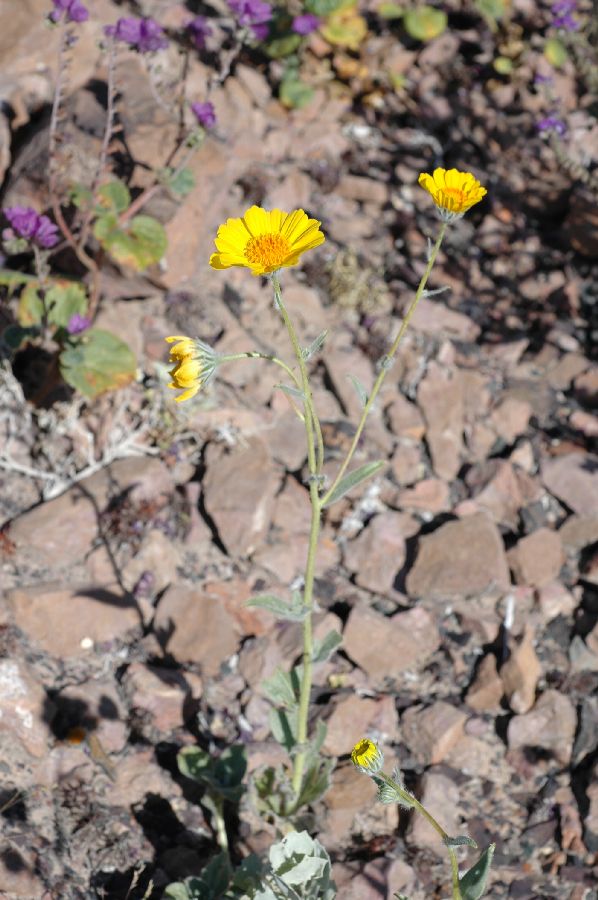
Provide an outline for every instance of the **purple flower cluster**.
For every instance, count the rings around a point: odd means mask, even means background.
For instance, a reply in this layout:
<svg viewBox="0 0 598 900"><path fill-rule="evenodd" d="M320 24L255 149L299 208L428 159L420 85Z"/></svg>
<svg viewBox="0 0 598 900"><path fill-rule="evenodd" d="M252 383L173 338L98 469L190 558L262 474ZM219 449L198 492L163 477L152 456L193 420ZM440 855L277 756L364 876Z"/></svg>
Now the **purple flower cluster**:
<svg viewBox="0 0 598 900"><path fill-rule="evenodd" d="M239 25L244 28L251 28L255 37L259 40L264 40L268 37L269 28L268 24L272 18L272 8L270 4L261 0L227 0L229 7L236 17Z"/></svg>
<svg viewBox="0 0 598 900"><path fill-rule="evenodd" d="M89 18L89 10L78 0L52 0L54 8L50 14L50 19L55 22L59 22L64 18L67 23L81 23L85 21Z"/></svg>
<svg viewBox="0 0 598 900"><path fill-rule="evenodd" d="M572 13L576 12L577 8L576 0L557 0L551 7L551 11L554 17L552 23L553 27L562 29L569 32L576 31L579 27L579 22L572 17Z"/></svg>
<svg viewBox="0 0 598 900"><path fill-rule="evenodd" d="M566 131L566 126L564 122L555 115L551 114L537 122L536 127L540 133L553 132L560 136L564 135Z"/></svg>
<svg viewBox="0 0 598 900"><path fill-rule="evenodd" d="M187 29L197 49L203 49L205 46L207 38L213 34L213 30L205 17L199 15L187 23Z"/></svg>
<svg viewBox="0 0 598 900"><path fill-rule="evenodd" d="M70 318L67 325L67 330L69 334L74 335L80 334L89 328L91 324L91 319L88 317L75 312Z"/></svg>
<svg viewBox="0 0 598 900"><path fill-rule="evenodd" d="M168 42L160 25L152 18L141 19L132 17L119 19L115 25L105 27L104 31L106 35L117 41L126 43L141 53L153 52L168 47Z"/></svg>
<svg viewBox="0 0 598 900"><path fill-rule="evenodd" d="M304 36L306 36L317 30L320 24L320 19L315 14L307 13L295 17L292 22L292 30L297 34Z"/></svg>
<svg viewBox="0 0 598 900"><path fill-rule="evenodd" d="M48 249L56 245L59 239L58 228L47 216L38 214L35 210L29 207L15 206L4 209L4 215L11 225L11 229L5 229L2 236L7 240L14 239L15 236L25 239L43 249Z"/></svg>
<svg viewBox="0 0 598 900"><path fill-rule="evenodd" d="M216 123L216 115L214 107L212 103L208 101L204 102L196 102L191 105L191 109L200 125L207 129L213 128Z"/></svg>

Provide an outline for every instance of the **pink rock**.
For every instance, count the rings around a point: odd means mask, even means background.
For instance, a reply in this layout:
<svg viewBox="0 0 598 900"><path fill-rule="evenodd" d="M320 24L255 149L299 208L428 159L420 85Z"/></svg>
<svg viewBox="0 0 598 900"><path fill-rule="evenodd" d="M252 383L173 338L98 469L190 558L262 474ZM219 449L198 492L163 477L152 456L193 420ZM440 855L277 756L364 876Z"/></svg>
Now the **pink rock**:
<svg viewBox="0 0 598 900"><path fill-rule="evenodd" d="M323 748L324 752L334 756L346 755L362 736L375 735L378 741L381 732L387 741L398 739L398 718L395 704L391 696L377 700L356 695L350 695L339 700L327 722L327 733Z"/></svg>
<svg viewBox="0 0 598 900"><path fill-rule="evenodd" d="M528 401L519 399L515 397L507 397L493 412L490 419L497 434L506 444L510 445L527 430L532 412L532 406Z"/></svg>
<svg viewBox="0 0 598 900"><path fill-rule="evenodd" d="M46 693L42 685L36 680L23 661L0 658L0 723L5 736L10 732L28 753L37 758L41 758L47 753L50 734L44 718Z"/></svg>
<svg viewBox="0 0 598 900"><path fill-rule="evenodd" d="M450 704L443 701L437 701L427 708L411 707L404 712L401 719L401 731L404 741L419 762L425 765L433 765L442 761L462 737L467 715Z"/></svg>
<svg viewBox="0 0 598 900"><path fill-rule="evenodd" d="M415 330L434 337L452 337L464 341L475 341L480 333L480 327L471 319L465 315L449 308L443 303L437 300L432 300L424 297L419 301L418 306L412 320L412 325Z"/></svg>
<svg viewBox="0 0 598 900"><path fill-rule="evenodd" d="M537 685L542 673L542 668L534 649L532 629L528 625L525 629L521 642L511 650L511 655L505 664L501 667L500 676L504 686L504 692L511 708L515 712L521 714L528 712L534 706Z"/></svg>
<svg viewBox="0 0 598 900"><path fill-rule="evenodd" d="M432 769L425 773L422 779L419 799L423 806L430 811L441 826L450 836L459 833L459 791L455 783L445 775ZM428 849L438 856L445 856L446 850L438 834L424 817L413 811L407 834L407 842L414 847Z"/></svg>
<svg viewBox="0 0 598 900"><path fill-rule="evenodd" d="M375 516L353 541L348 542L345 547L344 560L348 569L355 574L356 582L361 586L375 592L385 593L392 589L395 576L402 567L405 560L405 539L417 531L418 527L417 523L407 515L389 511Z"/></svg>
<svg viewBox="0 0 598 900"><path fill-rule="evenodd" d="M441 368L437 363L431 362L424 378L420 383L417 396L418 404L423 413L426 424L426 439L429 446L435 472L440 477L449 481L455 478L460 468L464 449L463 440L464 412L462 384L458 370Z"/></svg>
<svg viewBox="0 0 598 900"><path fill-rule="evenodd" d="M394 451L391 461L391 469L394 479L399 486L407 486L419 481L424 477L426 468L422 458L420 445L407 440L401 440Z"/></svg>
<svg viewBox="0 0 598 900"><path fill-rule="evenodd" d="M324 802L327 810L324 831L320 833L319 839L330 853L346 844L348 835L355 835L362 842L378 836L394 834L398 825L399 813L397 806L375 803L376 791L371 779L364 775L350 763L337 765L333 771L331 779L331 785L325 796Z"/></svg>
<svg viewBox="0 0 598 900"><path fill-rule="evenodd" d="M475 679L468 690L465 698L467 705L478 712L489 711L494 711L500 708L500 702L504 693L503 683L497 671L496 659L493 654L488 653L483 658L479 666Z"/></svg>
<svg viewBox="0 0 598 900"><path fill-rule="evenodd" d="M595 516L598 508L598 457L594 455L580 452L575 452L544 461L542 468L542 479L549 491L576 513L582 516Z"/></svg>
<svg viewBox="0 0 598 900"><path fill-rule="evenodd" d="M416 441L421 440L425 432L425 426L423 418L417 406L399 393L395 397L385 410L391 429L396 436L402 438L409 438Z"/></svg>
<svg viewBox="0 0 598 900"><path fill-rule="evenodd" d="M542 527L520 540L508 555L509 562L518 583L535 587L542 587L554 581L558 576L565 559L562 543L559 533L550 529Z"/></svg>
<svg viewBox="0 0 598 900"><path fill-rule="evenodd" d="M187 676L175 670L150 666L135 661L128 668L122 683L132 709L138 713L148 717L152 726L160 732L167 734L184 725L184 702L191 697L192 691L198 697L201 693L201 683L195 675L193 689L189 682Z"/></svg>
<svg viewBox="0 0 598 900"><path fill-rule="evenodd" d="M570 763L577 722L575 708L568 697L556 690L549 689L542 694L531 711L523 715L516 715L509 723L507 733L509 749L516 749L528 747L543 749L552 754L561 765L566 766Z"/></svg>
<svg viewBox="0 0 598 900"><path fill-rule="evenodd" d="M15 624L48 653L58 658L90 655L95 645L132 635L140 629L141 622L139 610L132 599L103 588L71 588L39 585L31 588L11 590L7 595L6 600Z"/></svg>
<svg viewBox="0 0 598 900"><path fill-rule="evenodd" d="M205 507L215 524L221 539L229 552L236 556L248 556L261 544L269 528L275 498L280 482L280 474L273 465L268 448L264 441L253 436L227 450L223 445L209 444L206 451L206 472L203 483Z"/></svg>
<svg viewBox="0 0 598 900"><path fill-rule="evenodd" d="M449 485L444 481L437 478L429 478L421 481L411 489L401 490L400 495L400 505L402 509L423 513L437 514L437 513L450 510L451 506Z"/></svg>
<svg viewBox="0 0 598 900"><path fill-rule="evenodd" d="M477 514L458 521L448 522L429 535L421 537L416 561L407 578L407 591L412 597L436 600L447 600L483 594L487 592L504 592L511 584L502 539L497 528L486 514Z"/></svg>
<svg viewBox="0 0 598 900"><path fill-rule="evenodd" d="M154 629L159 634L164 648L180 662L195 662L201 665L202 672L209 676L216 676L222 665L237 651L239 642L239 631L234 619L217 597L211 596L204 591L181 585L170 586L160 601L155 618Z"/></svg>
<svg viewBox="0 0 598 900"><path fill-rule="evenodd" d="M429 658L439 646L439 636L433 617L424 608L414 608L387 618L365 605L357 605L351 612L343 634L344 651L378 684L383 684L386 678L393 679L406 669L423 667Z"/></svg>

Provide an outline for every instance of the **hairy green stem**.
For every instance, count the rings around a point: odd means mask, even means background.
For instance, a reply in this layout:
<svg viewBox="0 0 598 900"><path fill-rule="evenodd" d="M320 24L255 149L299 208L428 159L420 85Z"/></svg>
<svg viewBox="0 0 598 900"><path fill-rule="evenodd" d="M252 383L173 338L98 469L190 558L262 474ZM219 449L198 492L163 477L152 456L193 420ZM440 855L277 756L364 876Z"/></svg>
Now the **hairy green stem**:
<svg viewBox="0 0 598 900"><path fill-rule="evenodd" d="M303 660L299 702L297 738L298 749L294 759L292 785L296 798L300 794L305 768L307 754L308 724L309 705L313 676L313 592L315 572L315 565L320 529L321 507L318 486L318 467L323 459L323 443L319 421L314 408L306 361L292 321L284 305L280 284L277 273L273 273L271 277L276 303L285 324L299 368L304 399L304 420L307 442L308 465L310 476L309 487L311 506L311 517L308 550L304 579L303 604L307 614L303 622Z"/></svg>
<svg viewBox="0 0 598 900"><path fill-rule="evenodd" d="M355 452L362 434L366 421L387 373L393 365L396 353L423 294L431 272L435 262L447 228L447 223L443 221L436 241L429 255L428 262L419 284L414 298L404 318L399 331L389 352L383 360L380 370L368 399L363 409L361 418L346 457L343 462L333 482L321 499L321 505L325 506L343 477Z"/></svg>

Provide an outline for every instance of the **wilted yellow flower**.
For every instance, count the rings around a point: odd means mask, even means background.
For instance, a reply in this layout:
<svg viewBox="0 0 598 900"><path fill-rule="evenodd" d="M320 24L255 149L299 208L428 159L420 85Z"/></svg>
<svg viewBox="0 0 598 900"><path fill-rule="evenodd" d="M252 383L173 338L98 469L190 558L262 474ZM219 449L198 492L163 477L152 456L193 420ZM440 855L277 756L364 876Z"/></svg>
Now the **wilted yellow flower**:
<svg viewBox="0 0 598 900"><path fill-rule="evenodd" d="M172 388L185 388L184 393L176 397L176 402L181 402L191 398L208 383L214 372L218 361L218 357L214 350L202 341L185 336L169 336L164 339L169 343L177 342L170 349L170 362L175 364L170 373L173 380L168 386Z"/></svg>
<svg viewBox="0 0 598 900"><path fill-rule="evenodd" d="M220 226L215 242L218 252L211 255L210 264L214 269L223 269L235 266L244 266L250 268L253 275L261 275L274 272L281 268L296 265L302 253L318 246L324 242L326 236L319 230L321 223L311 218L301 209L288 213L275 209L269 212L258 206L252 206L242 218L228 219L226 223Z"/></svg>
<svg viewBox="0 0 598 900"><path fill-rule="evenodd" d="M351 754L351 760L356 767L366 774L373 775L380 771L384 762L384 758L378 747L374 742L367 738L363 738L354 747Z"/></svg>
<svg viewBox="0 0 598 900"><path fill-rule="evenodd" d="M473 174L453 169L436 168L432 175L425 173L421 173L418 180L419 184L430 193L443 219L447 221L460 217L474 205L482 200L487 192Z"/></svg>

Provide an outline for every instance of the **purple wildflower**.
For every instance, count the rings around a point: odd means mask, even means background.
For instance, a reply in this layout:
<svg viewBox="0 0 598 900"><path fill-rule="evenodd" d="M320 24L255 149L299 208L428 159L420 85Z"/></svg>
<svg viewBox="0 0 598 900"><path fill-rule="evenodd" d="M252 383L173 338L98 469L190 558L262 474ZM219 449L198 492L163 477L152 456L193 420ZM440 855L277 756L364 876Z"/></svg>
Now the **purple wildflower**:
<svg viewBox="0 0 598 900"><path fill-rule="evenodd" d="M195 46L199 49L201 49L205 46L207 38L213 34L213 30L204 16L200 16L198 15L187 24L187 29L190 33Z"/></svg>
<svg viewBox="0 0 598 900"><path fill-rule="evenodd" d="M78 0L52 0L54 8L50 15L50 19L55 22L58 22L65 18L66 22L79 23L86 21L89 17L89 10Z"/></svg>
<svg viewBox="0 0 598 900"><path fill-rule="evenodd" d="M555 115L550 115L537 122L536 127L539 132L550 132L552 131L561 136L566 132L566 126L564 122Z"/></svg>
<svg viewBox="0 0 598 900"><path fill-rule="evenodd" d="M297 34L305 36L310 34L319 28L320 22L319 17L311 13L307 13L295 17L292 22L292 30Z"/></svg>
<svg viewBox="0 0 598 900"><path fill-rule="evenodd" d="M578 30L579 26L579 22L572 17L572 13L576 12L577 8L576 0L558 0L550 7L554 18L552 22L553 27L562 29L569 32Z"/></svg>
<svg viewBox="0 0 598 900"><path fill-rule="evenodd" d="M261 0L227 0L230 9L236 15L238 23L241 27L247 28L251 28L255 36L259 40L263 40L267 37L269 29L268 24L272 17L272 8L270 4Z"/></svg>
<svg viewBox="0 0 598 900"><path fill-rule="evenodd" d="M153 52L168 47L168 42L161 27L158 22L151 18L140 19L132 17L118 19L116 25L105 27L104 31L107 36L112 37L117 41L123 42L136 49L141 53Z"/></svg>
<svg viewBox="0 0 598 900"><path fill-rule="evenodd" d="M48 249L56 245L59 239L57 226L46 216L38 214L35 210L29 207L16 206L4 209L4 214L14 231L18 236L36 244L39 248Z"/></svg>
<svg viewBox="0 0 598 900"><path fill-rule="evenodd" d="M200 125L208 129L213 128L216 123L216 115L214 107L212 103L208 101L204 102L196 102L191 105L191 109Z"/></svg>
<svg viewBox="0 0 598 900"><path fill-rule="evenodd" d="M67 325L67 332L72 335L77 335L83 332L89 328L91 324L90 318L75 312L70 318Z"/></svg>

